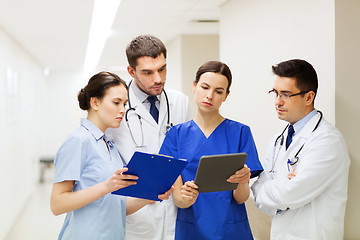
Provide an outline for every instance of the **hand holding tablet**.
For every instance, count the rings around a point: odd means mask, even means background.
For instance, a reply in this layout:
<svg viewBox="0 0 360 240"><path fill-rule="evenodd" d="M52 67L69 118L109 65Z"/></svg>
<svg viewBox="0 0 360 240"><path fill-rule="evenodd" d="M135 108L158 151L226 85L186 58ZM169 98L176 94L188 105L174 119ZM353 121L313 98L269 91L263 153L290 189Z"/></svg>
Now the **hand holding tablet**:
<svg viewBox="0 0 360 240"><path fill-rule="evenodd" d="M198 192L203 192L230 191L236 189L238 183L231 183L227 181L229 177L235 174L235 172L243 168L247 157L247 153L235 153L233 154L211 155L201 157L195 179L195 183L198 187Z"/></svg>

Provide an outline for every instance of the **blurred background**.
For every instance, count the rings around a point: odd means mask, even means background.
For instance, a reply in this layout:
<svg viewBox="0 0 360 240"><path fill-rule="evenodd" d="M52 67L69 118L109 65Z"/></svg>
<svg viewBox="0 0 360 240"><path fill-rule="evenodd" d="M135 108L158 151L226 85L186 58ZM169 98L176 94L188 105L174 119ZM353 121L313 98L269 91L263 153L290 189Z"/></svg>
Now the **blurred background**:
<svg viewBox="0 0 360 240"><path fill-rule="evenodd" d="M49 203L53 173L51 161L68 134L78 127L80 118L87 115L78 108L77 93L94 73L105 70L116 73L126 80L131 79L126 71L125 47L130 40L140 34L153 34L164 42L168 51L168 70L166 86L183 92L189 96L192 113L196 111L191 89L197 68L207 60L220 60L229 65L233 74L233 83L230 95L221 110L225 117L245 123L251 127L258 148L260 159L264 157L266 148L271 137L287 125L277 119L272 100L267 93L272 86L271 66L285 60L299 58L309 61L317 71L319 79L319 90L315 105L317 109L322 110L326 119L337 126L345 137L352 162L349 180L349 189L344 239L360 239L360 232L357 225L360 219L360 192L357 185L360 181L360 151L358 137L360 133L360 102L358 96L360 85L358 74L360 49L360 0L191 0L106 0L50 1L0 0L0 131L1 135L0 146L0 239L56 239L65 216L54 217L50 212ZM267 239L271 220L255 209L251 197L247 203L251 225L256 239Z"/></svg>

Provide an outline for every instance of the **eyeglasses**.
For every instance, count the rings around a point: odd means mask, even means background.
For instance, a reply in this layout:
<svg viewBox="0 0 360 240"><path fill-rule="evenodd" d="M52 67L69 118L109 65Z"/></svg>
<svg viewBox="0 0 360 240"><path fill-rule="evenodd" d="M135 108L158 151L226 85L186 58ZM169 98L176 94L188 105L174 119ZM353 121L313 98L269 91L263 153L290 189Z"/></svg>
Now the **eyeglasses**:
<svg viewBox="0 0 360 240"><path fill-rule="evenodd" d="M302 91L298 93L294 94L289 93L285 92L284 93L280 93L274 89L273 89L268 92L269 94L274 96L275 98L279 97L284 101L286 101L290 99L291 97L304 94L308 93L311 90L306 91Z"/></svg>

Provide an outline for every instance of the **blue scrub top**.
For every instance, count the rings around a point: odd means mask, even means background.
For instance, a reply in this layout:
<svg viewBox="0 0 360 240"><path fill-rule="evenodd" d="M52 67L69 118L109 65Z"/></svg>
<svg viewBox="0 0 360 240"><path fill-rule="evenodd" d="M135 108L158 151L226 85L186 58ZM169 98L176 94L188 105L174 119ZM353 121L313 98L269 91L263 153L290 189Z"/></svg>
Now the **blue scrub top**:
<svg viewBox="0 0 360 240"><path fill-rule="evenodd" d="M87 119L81 119L81 126L70 135L58 151L55 160L55 172L54 183L62 182L66 180L71 180L76 182L72 191L78 191L90 187L106 180L118 169L122 167L122 162L121 157L114 145L107 139L103 132ZM123 239L125 234L125 220L126 214L125 197L111 194L108 194L103 197L89 204L82 208L67 213L63 226L58 239L92 239L96 240L103 239ZM103 137L108 145L109 151L103 139Z"/></svg>
<svg viewBox="0 0 360 240"><path fill-rule="evenodd" d="M190 121L176 126L170 130L165 139L159 153L172 156L176 158L185 159L189 162L181 175L184 182L194 180L200 159L204 155L211 155L232 153L245 152L248 156L246 162L251 171L251 177L255 177L259 175L263 169L259 160L255 144L249 127L236 121L225 119L213 132L207 139L203 133L194 121ZM221 239L253 239L244 204L237 204L233 196L232 191L221 191L223 192L200 193L195 204L188 208L183 209L179 208L176 222L175 239L179 240L204 239L214 240Z"/></svg>

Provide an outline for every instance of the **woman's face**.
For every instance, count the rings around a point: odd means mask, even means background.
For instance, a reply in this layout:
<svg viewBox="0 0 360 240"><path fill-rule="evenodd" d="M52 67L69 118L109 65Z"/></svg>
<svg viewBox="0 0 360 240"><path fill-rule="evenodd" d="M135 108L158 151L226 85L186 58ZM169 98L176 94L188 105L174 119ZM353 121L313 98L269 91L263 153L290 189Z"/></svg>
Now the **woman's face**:
<svg viewBox="0 0 360 240"><path fill-rule="evenodd" d="M108 127L115 128L119 127L125 113L125 105L128 99L127 96L127 92L126 88L122 85L118 85L110 88L106 90L104 97L100 100L96 99L97 102L93 108L96 112L97 120L98 124L95 124L104 132Z"/></svg>
<svg viewBox="0 0 360 240"><path fill-rule="evenodd" d="M199 82L193 84L193 91L195 94L195 100L199 110L206 112L211 112L218 111L221 105L226 99L229 94L225 92L228 86L228 79L224 75L217 73L210 72L206 72L200 76Z"/></svg>

